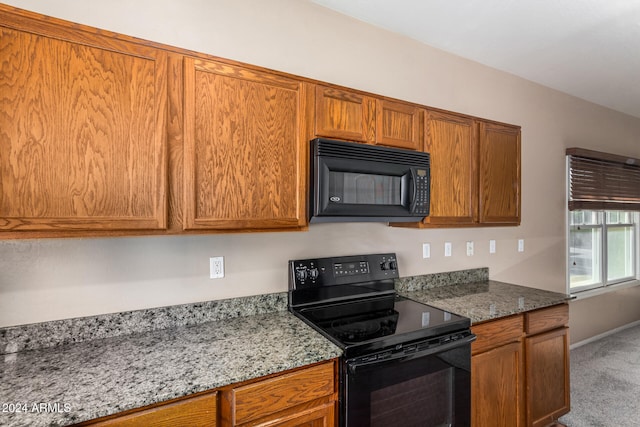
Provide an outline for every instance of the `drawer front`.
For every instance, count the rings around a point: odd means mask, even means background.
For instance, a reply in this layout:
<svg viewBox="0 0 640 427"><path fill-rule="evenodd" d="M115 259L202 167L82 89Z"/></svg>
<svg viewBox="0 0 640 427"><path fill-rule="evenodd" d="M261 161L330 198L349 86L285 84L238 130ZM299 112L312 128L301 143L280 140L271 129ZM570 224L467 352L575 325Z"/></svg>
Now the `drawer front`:
<svg viewBox="0 0 640 427"><path fill-rule="evenodd" d="M505 318L486 322L478 325L472 326L472 332L478 337L472 345L472 354L480 353L500 346L506 344L520 340L523 335L523 315L518 315Z"/></svg>
<svg viewBox="0 0 640 427"><path fill-rule="evenodd" d="M569 317L569 311L568 304L561 304L556 306L550 307L527 313L526 312L525 325L525 332L529 335L535 334L560 327L564 327L568 325Z"/></svg>
<svg viewBox="0 0 640 427"><path fill-rule="evenodd" d="M233 424L236 425L245 423L324 396L332 395L335 389L334 382L334 364L332 362L323 364L236 388L232 392L232 409Z"/></svg>
<svg viewBox="0 0 640 427"><path fill-rule="evenodd" d="M215 427L217 423L217 392L212 392L204 395L177 401L126 415L113 418L103 421L99 421L87 424L93 426L144 427L150 426L163 427L183 426L204 427Z"/></svg>

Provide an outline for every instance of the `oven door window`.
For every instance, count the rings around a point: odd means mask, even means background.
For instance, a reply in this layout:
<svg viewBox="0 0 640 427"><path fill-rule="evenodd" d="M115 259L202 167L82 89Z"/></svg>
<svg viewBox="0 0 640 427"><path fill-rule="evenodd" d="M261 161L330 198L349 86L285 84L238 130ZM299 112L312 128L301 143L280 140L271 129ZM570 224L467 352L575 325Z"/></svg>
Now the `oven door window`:
<svg viewBox="0 0 640 427"><path fill-rule="evenodd" d="M398 361L384 362L363 366L346 365L347 374L344 406L346 427L386 427L400 424L404 427L468 426L470 417L470 347L466 346L439 354Z"/></svg>

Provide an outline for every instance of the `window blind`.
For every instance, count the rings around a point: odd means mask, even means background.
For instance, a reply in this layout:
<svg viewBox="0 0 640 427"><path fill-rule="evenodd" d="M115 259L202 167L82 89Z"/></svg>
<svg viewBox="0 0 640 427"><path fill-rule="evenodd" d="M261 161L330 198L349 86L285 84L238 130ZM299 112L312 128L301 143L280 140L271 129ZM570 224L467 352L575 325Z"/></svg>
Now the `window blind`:
<svg viewBox="0 0 640 427"><path fill-rule="evenodd" d="M640 211L640 160L622 156L577 148L568 148L566 154L568 159L569 177L569 199L568 204L569 210L587 209L592 210L629 210Z"/></svg>

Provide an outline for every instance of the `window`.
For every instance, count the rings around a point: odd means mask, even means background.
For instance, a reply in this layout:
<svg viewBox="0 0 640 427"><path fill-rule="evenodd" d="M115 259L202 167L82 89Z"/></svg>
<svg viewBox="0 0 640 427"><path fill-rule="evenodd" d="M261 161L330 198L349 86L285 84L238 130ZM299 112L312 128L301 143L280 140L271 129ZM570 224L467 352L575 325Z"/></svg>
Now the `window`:
<svg viewBox="0 0 640 427"><path fill-rule="evenodd" d="M567 151L568 211L568 288L571 293L623 283L637 283L639 263L638 248L640 247L638 233L640 221L640 160L617 155L570 147Z"/></svg>
<svg viewBox="0 0 640 427"><path fill-rule="evenodd" d="M637 242L638 216L635 212L625 211L598 211L583 210L569 212L569 288L571 292L580 291L635 280L637 268L637 257L636 250Z"/></svg>

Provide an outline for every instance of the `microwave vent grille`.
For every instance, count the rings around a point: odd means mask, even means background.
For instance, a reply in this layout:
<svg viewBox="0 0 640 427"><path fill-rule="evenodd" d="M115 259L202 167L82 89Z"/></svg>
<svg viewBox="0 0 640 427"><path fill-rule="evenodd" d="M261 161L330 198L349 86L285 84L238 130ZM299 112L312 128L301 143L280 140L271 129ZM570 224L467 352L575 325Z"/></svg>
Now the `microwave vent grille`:
<svg viewBox="0 0 640 427"><path fill-rule="evenodd" d="M329 140L319 138L314 140L316 149L316 154L323 157L333 157L376 162L395 163L409 166L426 167L430 167L430 155L426 153L401 149L381 147L363 144Z"/></svg>

